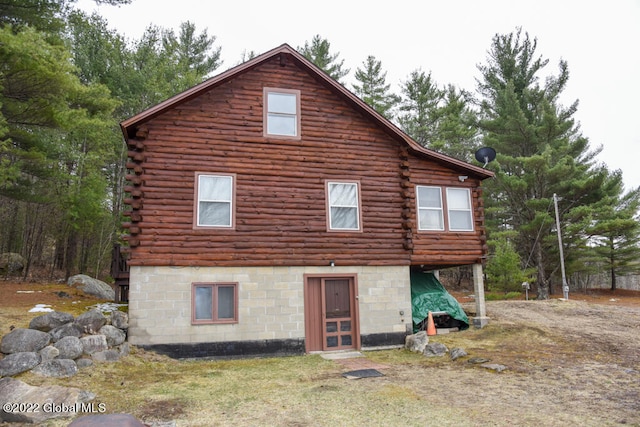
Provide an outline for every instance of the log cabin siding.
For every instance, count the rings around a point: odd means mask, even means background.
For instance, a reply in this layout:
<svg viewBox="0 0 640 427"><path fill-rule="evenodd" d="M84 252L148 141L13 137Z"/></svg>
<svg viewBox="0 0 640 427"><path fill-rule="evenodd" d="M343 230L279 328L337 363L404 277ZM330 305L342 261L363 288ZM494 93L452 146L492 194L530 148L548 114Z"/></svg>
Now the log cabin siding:
<svg viewBox="0 0 640 427"><path fill-rule="evenodd" d="M400 224L402 198L399 185L399 143L377 127L309 75L292 64L282 68L277 60L273 60L147 122L144 143L140 191L143 196L139 210L142 220L137 223L140 233L135 236L130 259L130 265L250 266L267 265L327 265L331 259L338 265L409 265L410 253L403 249L403 236ZM193 221L195 173L236 174L235 229L193 229ZM263 86L301 90L301 140L263 137ZM363 230L359 232L327 232L325 179L360 183Z"/></svg>
<svg viewBox="0 0 640 427"><path fill-rule="evenodd" d="M481 263L488 250L486 243L486 231L484 225L484 214L483 201L481 197L481 180L468 175L462 183L458 177L467 175L435 164L430 164L415 158L411 158L412 204L416 207L412 214L417 215L417 206L415 198L415 186L436 186L442 188L442 198L446 197L446 188L464 188L470 190L471 202L473 217L473 231L452 232L447 230L443 232L418 230L417 218L413 217L415 222L415 231L413 235L413 246L412 263L429 265L437 268L477 263ZM444 215L448 215L445 209Z"/></svg>
<svg viewBox="0 0 640 427"><path fill-rule="evenodd" d="M433 152L427 152L365 110L342 88L327 83L326 78L304 67L300 60L286 61L280 53L237 74L226 75L205 90L187 91L182 101L152 108L144 120L130 119L123 128L129 149L127 200L132 210L125 213L131 265L172 266L262 266L273 265L325 266L332 260L339 265L399 265L424 264L435 268L480 262L487 251L480 183L488 176L463 163ZM469 188L471 192L475 229L471 232L418 232L415 185ZM195 173L231 175L235 177L234 228L194 228ZM301 138L263 136L263 87L300 90ZM359 182L362 231L327 231L326 180ZM472 175L462 184L458 175Z"/></svg>

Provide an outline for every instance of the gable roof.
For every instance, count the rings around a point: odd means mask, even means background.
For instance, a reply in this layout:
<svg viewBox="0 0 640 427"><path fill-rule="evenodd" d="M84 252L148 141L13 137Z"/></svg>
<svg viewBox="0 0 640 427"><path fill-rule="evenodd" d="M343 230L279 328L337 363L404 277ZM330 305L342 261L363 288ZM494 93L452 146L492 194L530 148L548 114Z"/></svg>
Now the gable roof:
<svg viewBox="0 0 640 427"><path fill-rule="evenodd" d="M283 66L288 61L294 61L296 65L305 70L317 80L333 92L344 99L350 105L379 126L388 134L395 139L403 141L414 154L430 159L453 169L471 174L481 179L493 177L494 173L483 168L423 147L395 125L335 80L293 48L286 43L209 79L158 104L120 123L122 131L126 139L133 138L138 127L144 123L183 103L193 99L205 92L263 64L278 56Z"/></svg>

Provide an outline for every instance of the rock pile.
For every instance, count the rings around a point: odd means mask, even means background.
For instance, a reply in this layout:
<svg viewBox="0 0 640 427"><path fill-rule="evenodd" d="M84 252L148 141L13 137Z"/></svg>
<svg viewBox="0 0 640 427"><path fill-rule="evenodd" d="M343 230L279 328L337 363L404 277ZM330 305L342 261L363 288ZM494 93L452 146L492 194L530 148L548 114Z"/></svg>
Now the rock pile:
<svg viewBox="0 0 640 427"><path fill-rule="evenodd" d="M425 357L441 357L450 351L444 344L438 343L430 343L426 331L419 331L417 334L409 335L405 338L405 348L410 351L418 353L422 353ZM456 348L452 350L450 355L452 360L455 360L461 357L467 356L467 354L462 348Z"/></svg>
<svg viewBox="0 0 640 427"><path fill-rule="evenodd" d="M415 334L406 336L405 339L405 348L412 352L421 353L426 357L441 357L448 353L450 354L450 360L455 361L469 355L463 348L456 347L449 350L444 344L435 342L430 344L426 331L420 331ZM498 372L501 372L508 368L506 366L499 364L487 363L491 360L477 357L467 359L467 363L472 365L477 364L484 368Z"/></svg>
<svg viewBox="0 0 640 427"><path fill-rule="evenodd" d="M75 375L79 368L91 366L95 362L115 362L130 351L126 338L126 332L128 328L128 316L125 312L115 311L107 318L100 310L93 309L75 318L71 314L55 311L33 318L28 328L17 328L3 337L0 343L0 352L5 355L0 361L0 377L10 377L29 370L37 374L49 377L69 377Z"/></svg>

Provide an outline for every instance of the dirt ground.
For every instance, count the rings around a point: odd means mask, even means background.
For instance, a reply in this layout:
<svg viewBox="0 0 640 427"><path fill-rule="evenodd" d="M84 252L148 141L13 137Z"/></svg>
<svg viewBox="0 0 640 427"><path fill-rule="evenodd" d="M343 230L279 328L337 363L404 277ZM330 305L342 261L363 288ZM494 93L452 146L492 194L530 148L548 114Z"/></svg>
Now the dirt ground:
<svg viewBox="0 0 640 427"><path fill-rule="evenodd" d="M478 388L478 398L487 411L505 416L493 425L535 425L537 420L545 420L537 425L629 425L640 426L640 291L601 290L570 294L567 302L557 295L547 301L487 301L487 315L491 318L489 327L478 333L482 341L466 348L469 353L478 353L509 369L485 382ZM458 299L469 314L474 314L475 304L468 298L458 294ZM459 372L456 372L455 382L464 381Z"/></svg>
<svg viewBox="0 0 640 427"><path fill-rule="evenodd" d="M431 337L431 341L465 349L469 356L452 362L449 357L433 359L396 350L365 352L366 358L379 366L385 377L351 381L341 378L342 366L317 366L318 373L307 380L290 383L292 392L300 388L299 406L284 394L281 403L273 391L266 397L259 395L259 385L247 388L257 395L238 397L252 402L250 416L245 409L216 413L220 403L212 399L203 411L202 406L181 406L182 413L176 421L179 426L207 425L201 417L218 420L217 425L265 425L314 426L329 425L326 413L338 413L349 404L351 423L337 425L388 425L392 423L424 426L437 419L439 425L461 426L595 426L640 425L640 292L618 290L571 294L568 302L555 297L547 301L487 301L487 314L491 320L487 327ZM56 310L74 312L94 301L61 284L53 285L15 283L0 280L0 334L8 334L10 326L23 327L39 313L26 313L34 304L49 304ZM452 292L471 316L476 308L473 300L464 293ZM472 361L480 358L507 368L501 372L485 369ZM324 409L314 402L321 397L316 391L322 391ZM382 397L373 408L369 406L372 397ZM276 423L273 410L281 407ZM140 408L128 408L122 408L135 414ZM80 376L72 381L92 381ZM336 404L323 399L330 394Z"/></svg>

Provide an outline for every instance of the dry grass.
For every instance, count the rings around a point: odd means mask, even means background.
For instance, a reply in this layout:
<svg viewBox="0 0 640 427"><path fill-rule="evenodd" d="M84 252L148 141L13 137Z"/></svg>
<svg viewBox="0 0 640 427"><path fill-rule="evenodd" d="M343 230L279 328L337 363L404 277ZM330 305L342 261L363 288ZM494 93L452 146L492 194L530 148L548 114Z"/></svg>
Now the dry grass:
<svg viewBox="0 0 640 427"><path fill-rule="evenodd" d="M138 351L118 364L103 364L84 370L73 378L62 380L44 379L33 374L23 374L20 379L33 385L54 383L91 390L97 394L96 403L105 403L108 412L128 412L146 421L177 420L179 426L260 426L265 425L292 426L353 425L423 425L434 420L445 420L461 415L455 408L430 406L428 411L423 410L426 402L420 392L384 377L366 380L344 380L341 367L316 355L282 358L223 361L176 361L142 351ZM401 351L383 353L417 364L423 358ZM54 421L51 426L67 425L62 421Z"/></svg>

